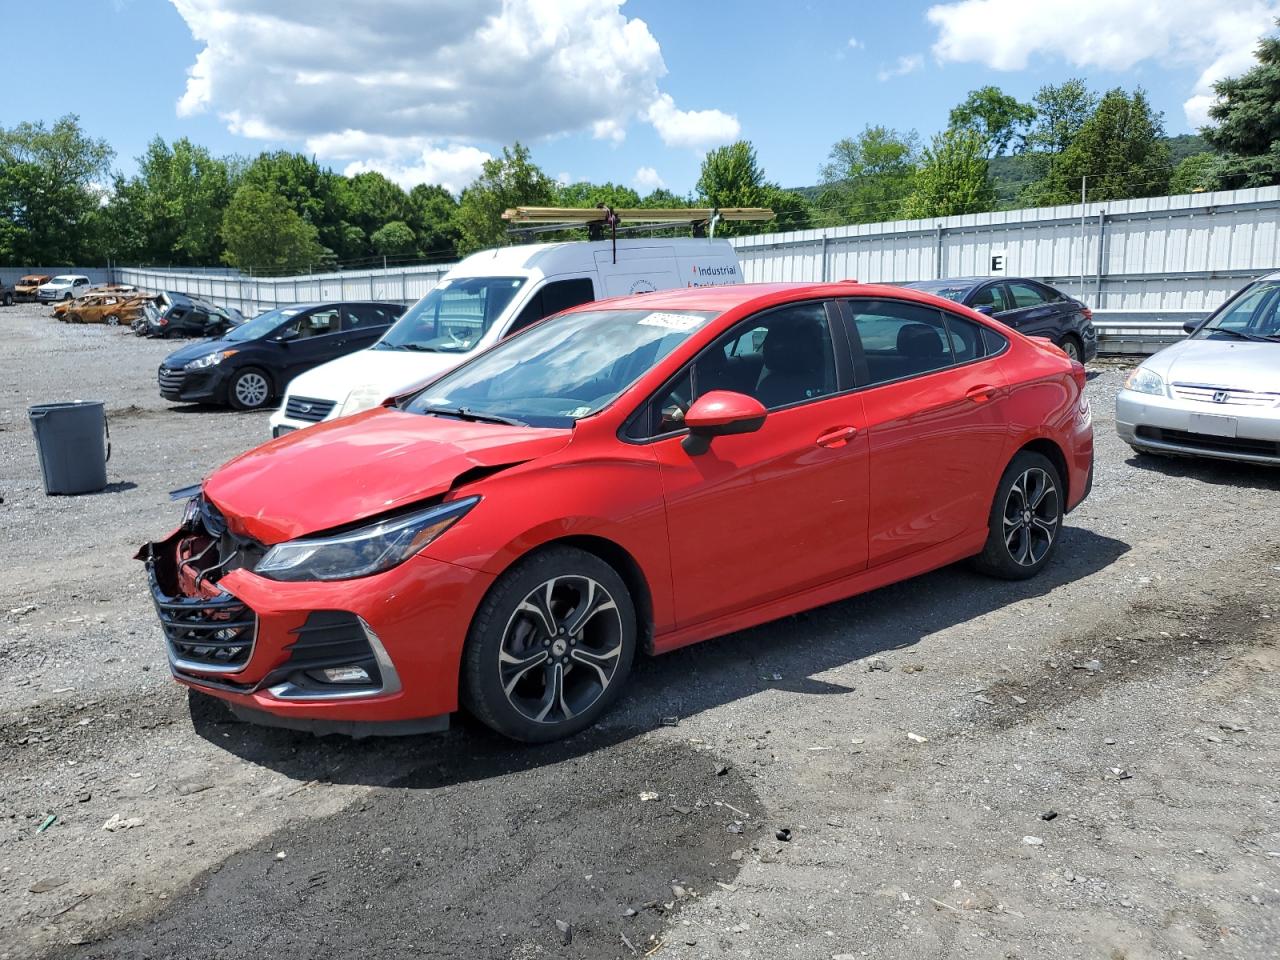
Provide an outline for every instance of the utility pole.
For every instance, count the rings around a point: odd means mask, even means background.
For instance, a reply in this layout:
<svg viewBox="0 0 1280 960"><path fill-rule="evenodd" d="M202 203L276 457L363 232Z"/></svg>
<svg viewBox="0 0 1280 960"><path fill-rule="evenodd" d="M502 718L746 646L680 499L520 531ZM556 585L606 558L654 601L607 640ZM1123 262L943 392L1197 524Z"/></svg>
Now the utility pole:
<svg viewBox="0 0 1280 960"><path fill-rule="evenodd" d="M1086 251L1086 231L1087 175L1082 175L1081 182L1081 213L1080 217L1081 235L1080 266L1080 298L1083 303L1085 292Z"/></svg>

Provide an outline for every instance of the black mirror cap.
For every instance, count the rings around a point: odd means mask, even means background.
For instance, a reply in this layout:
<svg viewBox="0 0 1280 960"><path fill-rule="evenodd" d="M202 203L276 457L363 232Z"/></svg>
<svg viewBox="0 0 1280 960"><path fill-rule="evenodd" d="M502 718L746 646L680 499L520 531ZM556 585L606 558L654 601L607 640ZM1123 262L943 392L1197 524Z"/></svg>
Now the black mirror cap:
<svg viewBox="0 0 1280 960"><path fill-rule="evenodd" d="M973 308L977 311L977 312L986 316L993 316L995 312L994 306L987 304L983 304Z"/></svg>
<svg viewBox="0 0 1280 960"><path fill-rule="evenodd" d="M765 417L761 416L725 424L705 427L690 427L689 432L682 442L683 450L692 455L700 455L709 451L711 439L717 436L748 434L759 430L765 422Z"/></svg>
<svg viewBox="0 0 1280 960"><path fill-rule="evenodd" d="M1196 320L1188 320L1183 323L1182 328L1185 333L1189 335L1195 332L1200 326L1202 321Z"/></svg>

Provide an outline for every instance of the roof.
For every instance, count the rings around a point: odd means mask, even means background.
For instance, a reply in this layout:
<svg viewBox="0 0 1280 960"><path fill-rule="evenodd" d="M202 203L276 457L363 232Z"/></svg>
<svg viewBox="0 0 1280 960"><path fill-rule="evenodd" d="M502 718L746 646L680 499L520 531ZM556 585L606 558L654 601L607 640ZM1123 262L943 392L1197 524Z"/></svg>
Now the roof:
<svg viewBox="0 0 1280 960"><path fill-rule="evenodd" d="M890 284L864 284L849 280L831 283L758 283L679 288L610 299L579 308L690 310L725 312L738 307L756 305L763 307L795 300L815 298L864 297L882 297L945 306L954 310L957 304L924 292Z"/></svg>

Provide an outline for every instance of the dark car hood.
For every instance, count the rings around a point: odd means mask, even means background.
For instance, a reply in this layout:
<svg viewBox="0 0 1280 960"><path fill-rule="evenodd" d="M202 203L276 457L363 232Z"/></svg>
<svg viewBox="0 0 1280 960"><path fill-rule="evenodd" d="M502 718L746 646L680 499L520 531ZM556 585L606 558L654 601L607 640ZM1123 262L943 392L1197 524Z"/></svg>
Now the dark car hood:
<svg viewBox="0 0 1280 960"><path fill-rule="evenodd" d="M187 363L222 349L231 349L234 345L220 338L214 339L205 339L185 346L168 355L162 362L163 366L174 368L181 368Z"/></svg>
<svg viewBox="0 0 1280 960"><path fill-rule="evenodd" d="M231 531L267 545L342 526L446 493L459 476L471 470L517 464L558 451L570 440L571 431L463 421L381 408L290 433L233 459L210 476L204 485L205 495L224 513Z"/></svg>

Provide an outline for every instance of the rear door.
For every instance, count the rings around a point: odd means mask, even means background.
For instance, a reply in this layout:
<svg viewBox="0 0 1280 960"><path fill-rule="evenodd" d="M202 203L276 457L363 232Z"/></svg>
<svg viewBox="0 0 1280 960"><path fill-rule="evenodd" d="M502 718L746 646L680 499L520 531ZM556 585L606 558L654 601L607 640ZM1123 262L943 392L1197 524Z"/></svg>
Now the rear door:
<svg viewBox="0 0 1280 960"><path fill-rule="evenodd" d="M1028 281L1010 280L1002 283L1007 306L1006 312L996 315L1000 321L1007 324L1025 335L1046 337L1056 342L1062 335L1063 320L1055 304L1051 303L1044 289Z"/></svg>
<svg viewBox="0 0 1280 960"><path fill-rule="evenodd" d="M370 346L380 338L399 316L399 312L394 308L384 304L366 303L345 304L343 308L342 327L345 334L342 352L350 352Z"/></svg>
<svg viewBox="0 0 1280 960"><path fill-rule="evenodd" d="M844 301L847 329L862 397L869 462L868 563L872 568L984 528L1006 448L1005 406L1008 394L1006 380L994 358L1007 344L993 333L989 342L979 324L932 307L895 300L852 299Z"/></svg>

